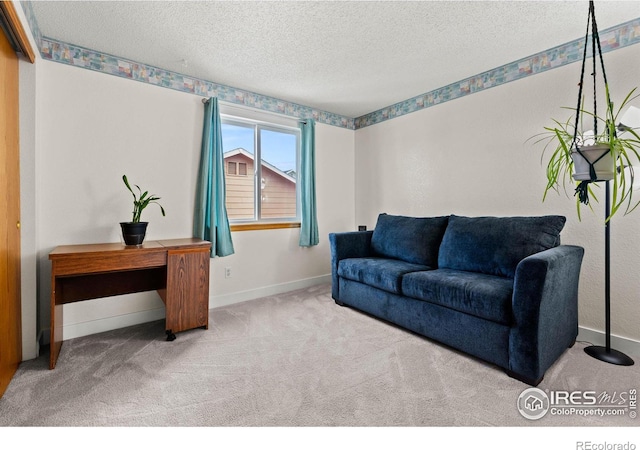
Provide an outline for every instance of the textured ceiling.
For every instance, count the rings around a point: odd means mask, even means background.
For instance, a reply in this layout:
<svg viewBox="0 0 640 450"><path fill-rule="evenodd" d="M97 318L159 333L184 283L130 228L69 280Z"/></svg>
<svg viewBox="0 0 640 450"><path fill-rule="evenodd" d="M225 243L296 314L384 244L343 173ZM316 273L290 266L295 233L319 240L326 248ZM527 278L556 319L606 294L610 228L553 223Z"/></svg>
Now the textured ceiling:
<svg viewBox="0 0 640 450"><path fill-rule="evenodd" d="M584 36L588 10L588 1L289 1L123 1L34 1L33 8L41 33L47 37L187 75L351 117L357 117L468 77ZM640 1L595 1L596 15L600 30L640 17Z"/></svg>

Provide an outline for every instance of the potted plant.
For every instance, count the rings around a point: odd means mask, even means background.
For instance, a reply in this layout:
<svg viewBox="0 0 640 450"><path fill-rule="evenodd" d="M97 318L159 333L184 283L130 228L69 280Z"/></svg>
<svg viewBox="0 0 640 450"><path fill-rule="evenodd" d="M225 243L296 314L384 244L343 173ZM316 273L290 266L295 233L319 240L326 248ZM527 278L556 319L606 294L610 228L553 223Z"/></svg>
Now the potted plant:
<svg viewBox="0 0 640 450"><path fill-rule="evenodd" d="M590 183L601 181L612 181L611 212L606 219L607 223L624 204L625 214L634 210L640 202L635 202L632 195L634 183L633 163L640 163L640 137L637 130L623 126L618 122L621 111L632 101L640 96L635 93L636 88L631 90L616 110L610 100L609 87L605 84L607 105L604 117L580 107L576 114L590 117L589 123L594 125L590 129L572 117L563 122L553 119L554 126L545 127L545 132L535 136L536 143L545 142L542 158L551 148L551 155L546 168L547 183L544 194L543 201L550 190L558 191L561 185L566 192L566 187L570 182L575 188L576 202L579 219L581 204L590 206L590 199L597 200ZM593 128L601 131L594 133Z"/></svg>
<svg viewBox="0 0 640 450"><path fill-rule="evenodd" d="M141 245L145 238L148 222L141 222L141 215L144 209L151 203L156 203L160 207L162 215L165 216L165 212L162 206L157 202L160 198L153 194L149 194L147 190L143 193L138 185L134 185L139 193L134 192L129 183L125 174L122 178L127 188L133 196L133 207L134 205L132 220L129 222L120 222L124 241L126 245Z"/></svg>

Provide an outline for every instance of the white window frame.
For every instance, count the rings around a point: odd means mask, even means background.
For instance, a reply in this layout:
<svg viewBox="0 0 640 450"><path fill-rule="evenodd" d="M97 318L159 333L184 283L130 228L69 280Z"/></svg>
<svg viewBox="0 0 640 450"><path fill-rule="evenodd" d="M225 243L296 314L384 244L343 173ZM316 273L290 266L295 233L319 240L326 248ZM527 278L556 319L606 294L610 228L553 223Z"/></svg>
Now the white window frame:
<svg viewBox="0 0 640 450"><path fill-rule="evenodd" d="M262 120L250 119L228 114L221 114L221 123L226 124L235 125L254 129L254 171L253 175L254 181L254 217L243 219L228 219L233 230L233 225L268 224L288 224L292 226L299 226L301 214L301 199L299 173L300 175L301 132L299 128L283 125ZM296 141L296 215L291 217L273 218L261 218L261 211L262 207L260 194L262 174L262 167L261 132L263 130L295 135ZM225 152L232 149L223 149Z"/></svg>

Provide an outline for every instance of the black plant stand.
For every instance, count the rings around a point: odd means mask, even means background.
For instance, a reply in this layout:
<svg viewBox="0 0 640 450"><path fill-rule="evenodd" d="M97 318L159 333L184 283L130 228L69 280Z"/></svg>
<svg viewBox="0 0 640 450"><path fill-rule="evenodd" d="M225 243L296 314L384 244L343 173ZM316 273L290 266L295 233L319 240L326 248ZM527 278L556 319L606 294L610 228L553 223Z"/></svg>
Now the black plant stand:
<svg viewBox="0 0 640 450"><path fill-rule="evenodd" d="M611 220L607 220L605 226L605 318L606 346L597 346L593 345L585 348L585 352L592 357L611 364L626 366L630 366L634 364L634 360L625 354L615 349L611 349L610 340L611 340L610 313L610 226ZM605 218L609 218L610 212L610 181L606 181L606 186L605 193L606 197L605 202Z"/></svg>

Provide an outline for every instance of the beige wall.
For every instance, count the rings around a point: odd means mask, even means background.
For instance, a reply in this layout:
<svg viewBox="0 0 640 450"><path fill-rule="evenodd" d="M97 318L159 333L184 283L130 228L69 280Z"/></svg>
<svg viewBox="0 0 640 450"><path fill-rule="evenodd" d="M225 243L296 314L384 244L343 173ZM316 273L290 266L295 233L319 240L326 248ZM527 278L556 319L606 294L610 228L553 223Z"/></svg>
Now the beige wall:
<svg viewBox="0 0 640 450"><path fill-rule="evenodd" d="M546 180L540 149L524 141L542 131L552 117L564 119L569 113L560 107L575 105L580 69L579 63L567 66L494 88L356 131L356 221L373 227L379 212L412 215L524 215L563 214L569 219L562 234L563 242L584 246L586 250L580 284L580 326L604 331L604 205L596 204L592 213L584 209L582 222L578 222L573 194L550 195L544 204L542 198ZM640 210L630 216L615 216L612 225L612 334L640 341L640 278L637 274L640 266ZM639 81L640 46L636 45L609 53L604 56L614 102L619 102Z"/></svg>
<svg viewBox="0 0 640 450"><path fill-rule="evenodd" d="M129 219L131 198L121 180L124 173L132 182L159 195L167 214L163 219L158 208L148 207L142 218L150 222L147 240L191 236L195 187L202 129L203 107L200 97L43 60L37 72L39 90L36 100L37 117L36 136L39 173L38 177L36 234L39 257L39 300L41 329L47 329L49 321L50 265L47 254L57 245L96 242L112 242L121 240L118 222ZM317 187L320 244L312 248L300 248L297 244L299 229L234 232L233 239L236 253L230 257L212 259L211 268L211 307L287 290L327 280L330 271L327 233L354 229L354 131L319 124L316 129ZM162 302L154 292L94 300L66 305L64 315L65 338L88 334L140 322L162 318L164 313ZM221 112L238 114L238 107L221 105ZM291 118L274 117L274 121L291 125ZM232 267L232 278L224 278L224 267Z"/></svg>
<svg viewBox="0 0 640 450"><path fill-rule="evenodd" d="M38 251L36 231L36 197L37 187L35 141L36 101L36 72L41 60L33 64L21 59L19 63L20 79L20 163L21 255L22 261L21 274L22 282L21 286L22 308L22 352L23 360L33 359L38 355L39 349L37 342L38 333L37 324L38 313L37 308L37 271Z"/></svg>

